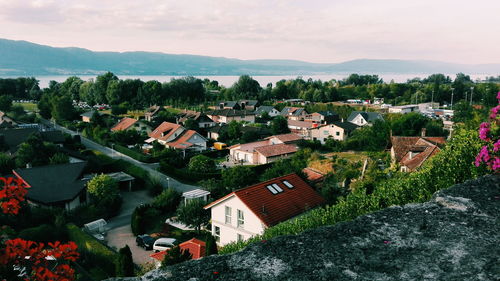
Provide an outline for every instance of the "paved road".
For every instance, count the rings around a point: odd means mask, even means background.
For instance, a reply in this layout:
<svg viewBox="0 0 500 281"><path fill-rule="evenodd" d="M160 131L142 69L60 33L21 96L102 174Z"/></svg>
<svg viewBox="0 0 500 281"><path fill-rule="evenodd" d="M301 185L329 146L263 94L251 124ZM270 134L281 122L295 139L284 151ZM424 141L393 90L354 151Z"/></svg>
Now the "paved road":
<svg viewBox="0 0 500 281"><path fill-rule="evenodd" d="M182 183L173 178L167 176L157 171L159 164L157 163L144 163L136 160L130 157L110 148L97 143L91 140L80 135L81 141L87 148L99 151L115 159L122 159L135 165L139 166L150 173L151 176L157 178L162 184L165 188L170 187L174 188L181 193L184 192L200 188L199 186L195 186ZM77 135L78 133L44 119L42 119L43 123L70 135Z"/></svg>

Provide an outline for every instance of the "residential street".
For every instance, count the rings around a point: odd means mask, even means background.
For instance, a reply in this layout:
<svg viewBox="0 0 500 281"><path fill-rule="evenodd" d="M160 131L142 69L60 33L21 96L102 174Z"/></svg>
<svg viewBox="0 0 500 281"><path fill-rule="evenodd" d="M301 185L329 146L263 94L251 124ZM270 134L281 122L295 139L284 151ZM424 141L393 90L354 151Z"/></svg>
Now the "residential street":
<svg viewBox="0 0 500 281"><path fill-rule="evenodd" d="M119 215L109 220L107 226L108 230L106 239L109 246L118 250L126 245L130 247L135 264L142 264L153 261L149 256L154 251L146 251L142 248L136 246L135 239L130 226L131 216L135 208L140 204L149 202L153 199L148 195L146 190L141 190L130 192L122 192L123 200L123 204ZM184 184L157 171L158 163L143 163L112 149L99 144L88 139L80 135L82 144L88 148L94 150L99 151L115 159L121 159L133 164L139 166L148 171L151 176L158 178L165 188L172 187L181 193L199 188L198 186ZM77 135L77 132L75 132L44 119L41 120L44 124L55 128L65 133L72 135Z"/></svg>

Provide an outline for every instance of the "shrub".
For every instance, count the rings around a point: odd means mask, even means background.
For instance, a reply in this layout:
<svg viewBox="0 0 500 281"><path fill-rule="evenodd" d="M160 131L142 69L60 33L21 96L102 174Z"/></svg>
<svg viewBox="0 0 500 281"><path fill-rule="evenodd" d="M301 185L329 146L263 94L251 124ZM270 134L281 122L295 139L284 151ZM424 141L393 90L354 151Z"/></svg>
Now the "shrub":
<svg viewBox="0 0 500 281"><path fill-rule="evenodd" d="M35 227L25 229L18 233L18 237L27 240L46 243L54 241L67 241L68 239L66 231L63 229L58 228L51 225L46 224L42 224L42 225Z"/></svg>
<svg viewBox="0 0 500 281"><path fill-rule="evenodd" d="M202 155L198 155L193 157L192 157L189 162L188 167L190 172L201 173L211 173L215 172L216 168L215 161L212 159L206 156Z"/></svg>
<svg viewBox="0 0 500 281"><path fill-rule="evenodd" d="M165 268L168 266L183 262L191 259L192 255L188 250L181 250L179 246L174 246L168 251L163 260L161 264L161 268Z"/></svg>
<svg viewBox="0 0 500 281"><path fill-rule="evenodd" d="M119 255L117 260L116 269L116 276L123 277L133 277L134 275L134 265L131 251L128 245L127 245L119 250Z"/></svg>
<svg viewBox="0 0 500 281"><path fill-rule="evenodd" d="M173 188L169 188L165 190L161 193L161 194L154 198L154 200L152 204L153 207L158 209L164 213L172 212L176 210L181 200L181 194L174 189Z"/></svg>

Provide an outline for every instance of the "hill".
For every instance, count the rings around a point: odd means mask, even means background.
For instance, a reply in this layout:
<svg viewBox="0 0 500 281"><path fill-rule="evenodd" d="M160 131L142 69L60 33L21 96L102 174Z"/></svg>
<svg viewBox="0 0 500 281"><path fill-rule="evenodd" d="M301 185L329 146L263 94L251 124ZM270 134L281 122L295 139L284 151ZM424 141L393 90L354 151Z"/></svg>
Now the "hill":
<svg viewBox="0 0 500 281"><path fill-rule="evenodd" d="M500 64L470 65L465 65L431 61L385 60L362 59L336 63L311 63L293 60L243 60L227 58L190 55L182 55L148 52L96 52L80 48L57 48L24 41L19 41L0 39L0 75L9 76L68 75L100 74L106 71L111 71L119 75L240 75L244 74L257 75L296 75L370 73L376 74L391 73L456 73L461 72L479 74L500 73Z"/></svg>

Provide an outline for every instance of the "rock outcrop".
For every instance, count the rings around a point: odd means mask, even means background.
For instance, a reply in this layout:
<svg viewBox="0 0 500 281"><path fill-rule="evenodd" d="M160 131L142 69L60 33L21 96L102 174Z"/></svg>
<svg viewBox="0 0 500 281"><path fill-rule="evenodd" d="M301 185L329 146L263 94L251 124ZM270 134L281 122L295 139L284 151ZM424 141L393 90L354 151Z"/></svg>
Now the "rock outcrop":
<svg viewBox="0 0 500 281"><path fill-rule="evenodd" d="M191 281L222 280L399 280L500 280L500 176L487 176L437 192L429 202L421 204L410 204L400 207L393 207L357 218L353 221L315 229L295 236L285 236L251 245L240 252L230 255L206 257L200 260L182 263L164 270L154 270L140 278L123 278L114 280L146 281L175 280Z"/></svg>

